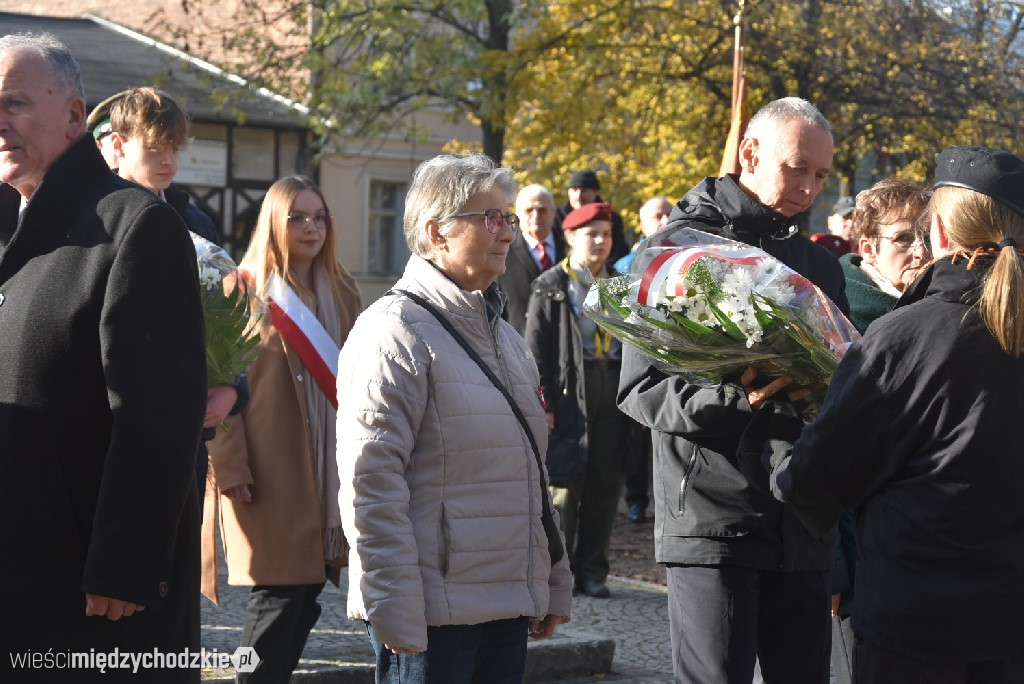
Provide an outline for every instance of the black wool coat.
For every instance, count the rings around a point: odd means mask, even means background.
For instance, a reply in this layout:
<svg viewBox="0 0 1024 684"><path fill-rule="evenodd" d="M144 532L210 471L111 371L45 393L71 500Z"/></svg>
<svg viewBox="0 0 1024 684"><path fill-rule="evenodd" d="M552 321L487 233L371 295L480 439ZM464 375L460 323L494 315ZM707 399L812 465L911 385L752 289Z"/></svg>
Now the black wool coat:
<svg viewBox="0 0 1024 684"><path fill-rule="evenodd" d="M822 539L812 537L788 508L774 499L764 486L756 488L742 472L737 453L740 438L754 414L737 379L717 384L688 382L682 376L665 373L632 347L625 345L617 400L622 411L653 431L656 560L663 563L727 565L782 571L823 571L832 566L834 533ZM648 239L647 245L657 245L676 228L687 226L759 247L816 284L844 313L848 311L842 271L833 255L796 232L796 218L788 218L759 204L741 189L734 176L705 179L676 205L665 228Z"/></svg>
<svg viewBox="0 0 1024 684"><path fill-rule="evenodd" d="M193 466L205 409L206 387L204 332L194 249L177 213L149 192L110 173L90 137L82 137L54 162L19 219L19 195L11 186L0 186L0 499L0 585L5 586L8 615L0 650L107 651L178 651L199 646L199 525ZM86 592L145 605L145 611L117 621L85 616ZM17 681L120 681L131 673L109 667L106 674L85 670L19 671ZM171 670L140 675L148 682L198 681L199 670ZM11 659L3 653L0 680Z"/></svg>

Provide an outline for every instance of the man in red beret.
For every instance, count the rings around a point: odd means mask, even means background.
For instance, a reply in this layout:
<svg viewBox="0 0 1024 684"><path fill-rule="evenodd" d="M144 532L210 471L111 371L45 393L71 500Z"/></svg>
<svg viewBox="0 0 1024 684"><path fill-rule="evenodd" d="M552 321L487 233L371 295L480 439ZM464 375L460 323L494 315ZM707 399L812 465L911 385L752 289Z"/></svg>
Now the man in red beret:
<svg viewBox="0 0 1024 684"><path fill-rule="evenodd" d="M528 307L525 336L537 361L543 393L549 403L547 408L549 435L546 463L551 486L552 501L559 513L577 591L593 597L604 598L610 595L605 582L609 571L608 546L625 478L625 461L628 418L617 408L616 401L621 355L621 344L582 313L582 306L594 281L611 275L606 267L613 244L612 213L608 203L587 203L566 214L562 227L570 255L534 280Z"/></svg>

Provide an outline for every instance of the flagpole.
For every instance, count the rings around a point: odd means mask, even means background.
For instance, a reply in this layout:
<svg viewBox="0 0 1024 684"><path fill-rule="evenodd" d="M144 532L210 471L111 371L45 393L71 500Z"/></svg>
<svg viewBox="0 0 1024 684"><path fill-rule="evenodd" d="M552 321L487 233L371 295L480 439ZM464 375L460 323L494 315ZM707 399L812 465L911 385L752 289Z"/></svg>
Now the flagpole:
<svg viewBox="0 0 1024 684"><path fill-rule="evenodd" d="M744 10L745 0L739 0L737 12L733 19L734 25L734 45L731 104L730 128L725 145L719 175L723 176L728 173L736 174L740 173L739 154L739 146L748 118L746 111L746 84L744 60L745 40Z"/></svg>

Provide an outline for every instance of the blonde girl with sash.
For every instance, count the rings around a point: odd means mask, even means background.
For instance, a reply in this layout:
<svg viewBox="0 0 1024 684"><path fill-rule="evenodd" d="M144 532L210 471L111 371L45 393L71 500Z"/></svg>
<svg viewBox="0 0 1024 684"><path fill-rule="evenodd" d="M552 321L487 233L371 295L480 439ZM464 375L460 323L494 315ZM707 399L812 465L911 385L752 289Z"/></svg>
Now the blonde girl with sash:
<svg viewBox="0 0 1024 684"><path fill-rule="evenodd" d="M214 521L219 520L230 585L252 586L240 645L254 647L262 663L254 673L238 675L239 682L287 682L321 610L316 600L327 578L337 584L348 553L338 511L338 472L334 454L337 397L335 388L338 352L362 306L356 283L336 259L337 229L320 189L310 179L294 175L279 180L267 191L249 247L240 265L270 309L262 327L259 353L249 372L251 402L209 446L212 471L204 522L203 592L217 602Z"/></svg>

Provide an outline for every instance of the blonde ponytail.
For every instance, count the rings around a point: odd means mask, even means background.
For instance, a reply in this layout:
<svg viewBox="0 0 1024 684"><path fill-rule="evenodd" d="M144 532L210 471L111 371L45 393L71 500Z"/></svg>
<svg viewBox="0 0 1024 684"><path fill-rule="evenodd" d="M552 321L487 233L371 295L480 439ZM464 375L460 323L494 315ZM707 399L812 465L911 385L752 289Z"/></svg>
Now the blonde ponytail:
<svg viewBox="0 0 1024 684"><path fill-rule="evenodd" d="M978 307L981 319L1001 348L1010 356L1019 359L1024 352L1024 254L1020 247L1024 247L1024 216L989 196L961 187L943 186L935 190L930 205L930 211L940 216L951 241L973 256L992 255L994 261L983 281Z"/></svg>
<svg viewBox="0 0 1024 684"><path fill-rule="evenodd" d="M1019 358L1024 352L1024 261L1016 245L1009 245L998 249L994 264L987 274L978 306L982 320L1003 350L1014 358Z"/></svg>

